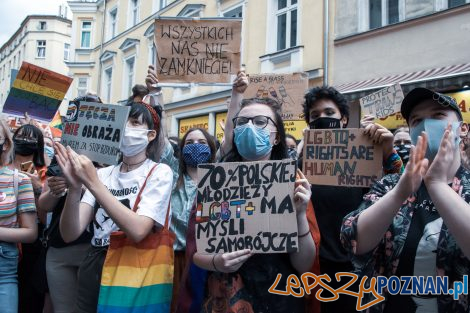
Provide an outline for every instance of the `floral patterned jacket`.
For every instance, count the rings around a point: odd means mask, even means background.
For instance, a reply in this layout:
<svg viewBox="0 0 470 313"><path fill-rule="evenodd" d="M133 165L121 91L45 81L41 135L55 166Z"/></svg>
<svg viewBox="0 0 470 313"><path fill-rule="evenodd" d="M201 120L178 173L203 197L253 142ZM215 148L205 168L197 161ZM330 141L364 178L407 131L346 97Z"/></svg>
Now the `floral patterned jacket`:
<svg viewBox="0 0 470 313"><path fill-rule="evenodd" d="M358 209L350 213L344 218L341 233L341 242L350 255L357 274L361 277L385 276L389 277L395 275L411 222L414 209L426 208L433 209L433 203L429 198L417 200L417 194L412 194L403 204L378 246L372 251L363 255L355 255L357 235L357 223L359 215L370 206L376 202L396 185L400 177L397 173L385 176L373 186L369 192L364 196L364 200ZM445 224L443 224L438 241L436 264L437 276L449 276L449 288L452 288L454 281L462 281L464 275L470 275L470 262L458 246L455 239L450 233ZM469 299L468 295L460 295L459 299L454 301L450 295L438 295L438 313L451 312L470 312ZM466 202L470 204L470 172L461 167L457 172L451 186ZM380 313L384 311L386 300L369 308L368 313ZM363 300L363 304L368 303L374 299L373 295L369 293L367 298ZM387 299L388 294L383 294Z"/></svg>

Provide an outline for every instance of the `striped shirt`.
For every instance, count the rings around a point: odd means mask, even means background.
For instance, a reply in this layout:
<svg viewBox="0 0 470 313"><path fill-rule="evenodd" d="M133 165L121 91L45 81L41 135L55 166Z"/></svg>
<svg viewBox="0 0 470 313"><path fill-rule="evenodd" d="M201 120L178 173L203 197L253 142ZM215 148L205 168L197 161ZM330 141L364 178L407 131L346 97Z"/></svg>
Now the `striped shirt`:
<svg viewBox="0 0 470 313"><path fill-rule="evenodd" d="M19 227L18 218L18 213L34 212L36 211L34 194L30 178L23 174L18 173L18 199L15 198L14 181L14 171L6 167L2 167L0 170L0 227L15 228Z"/></svg>

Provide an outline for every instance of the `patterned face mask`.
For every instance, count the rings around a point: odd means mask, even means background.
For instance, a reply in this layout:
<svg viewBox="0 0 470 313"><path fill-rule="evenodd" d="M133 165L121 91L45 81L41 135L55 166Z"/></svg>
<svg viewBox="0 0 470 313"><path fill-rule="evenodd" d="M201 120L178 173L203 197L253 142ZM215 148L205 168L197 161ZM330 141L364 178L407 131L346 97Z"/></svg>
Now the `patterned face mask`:
<svg viewBox="0 0 470 313"><path fill-rule="evenodd" d="M205 144L195 143L191 144L188 144L183 147L183 159L187 166L192 167L196 167L200 164L206 163L210 160L211 156L211 151L209 146Z"/></svg>

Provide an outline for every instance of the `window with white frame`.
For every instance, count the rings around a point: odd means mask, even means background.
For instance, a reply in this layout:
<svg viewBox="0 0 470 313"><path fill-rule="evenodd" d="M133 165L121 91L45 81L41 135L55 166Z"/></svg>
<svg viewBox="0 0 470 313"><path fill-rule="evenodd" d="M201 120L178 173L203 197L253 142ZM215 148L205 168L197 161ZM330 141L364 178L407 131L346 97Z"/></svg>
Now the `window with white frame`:
<svg viewBox="0 0 470 313"><path fill-rule="evenodd" d="M166 6L167 4L167 0L153 0L153 12L156 12L160 10Z"/></svg>
<svg viewBox="0 0 470 313"><path fill-rule="evenodd" d="M90 21L82 21L81 34L81 48L90 48L91 46L91 36L92 22Z"/></svg>
<svg viewBox="0 0 470 313"><path fill-rule="evenodd" d="M113 38L116 36L117 30L117 14L118 12L116 7L109 12L109 39Z"/></svg>
<svg viewBox="0 0 470 313"><path fill-rule="evenodd" d="M139 13L139 0L130 0L130 22L129 27L131 27L137 24L138 23Z"/></svg>
<svg viewBox="0 0 470 313"><path fill-rule="evenodd" d="M223 13L224 18L225 17L240 18L244 17L243 16L243 11L242 6L239 6L235 8Z"/></svg>
<svg viewBox="0 0 470 313"><path fill-rule="evenodd" d="M70 44L66 43L64 43L64 61L69 61L70 57Z"/></svg>
<svg viewBox="0 0 470 313"><path fill-rule="evenodd" d="M132 92L132 88L134 84L134 75L135 61L135 57L131 57L125 60L125 84L124 91L127 93L123 96L128 97Z"/></svg>
<svg viewBox="0 0 470 313"><path fill-rule="evenodd" d="M298 16L297 0L276 0L275 9L277 32L277 51L286 49L297 45Z"/></svg>
<svg viewBox="0 0 470 313"><path fill-rule="evenodd" d="M18 63L20 67L22 62L21 57L21 49L18 53Z"/></svg>
<svg viewBox="0 0 470 313"><path fill-rule="evenodd" d="M156 50L156 46L152 39L149 43L148 48L148 52L149 58L148 63L151 64L155 65L156 64L156 60L157 56L156 55L157 51Z"/></svg>
<svg viewBox="0 0 470 313"><path fill-rule="evenodd" d="M45 58L46 52L46 41L44 40L37 40L37 53L36 57L39 58Z"/></svg>
<svg viewBox="0 0 470 313"><path fill-rule="evenodd" d="M17 60L16 56L14 56L13 61L13 68L15 68L16 70L17 66Z"/></svg>
<svg viewBox="0 0 470 313"><path fill-rule="evenodd" d="M112 67L111 67L104 70L104 78L103 82L104 82L103 86L104 88L103 93L107 102L109 102L111 101L111 97L112 79Z"/></svg>
<svg viewBox="0 0 470 313"><path fill-rule="evenodd" d="M85 96L88 90L88 77L79 77L78 80L77 92L78 96Z"/></svg>

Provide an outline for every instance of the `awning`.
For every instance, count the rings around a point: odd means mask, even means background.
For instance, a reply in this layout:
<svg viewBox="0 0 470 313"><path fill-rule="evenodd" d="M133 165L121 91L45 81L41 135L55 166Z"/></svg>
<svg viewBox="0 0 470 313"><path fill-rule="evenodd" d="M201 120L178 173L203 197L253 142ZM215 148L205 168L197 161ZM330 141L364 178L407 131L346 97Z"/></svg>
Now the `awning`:
<svg viewBox="0 0 470 313"><path fill-rule="evenodd" d="M466 63L464 64L454 65L426 70L383 77L367 80L342 84L334 87L339 91L344 94L370 90L373 89L378 89L397 83L404 84L408 84L433 80L449 78L464 75L470 75L470 63Z"/></svg>

